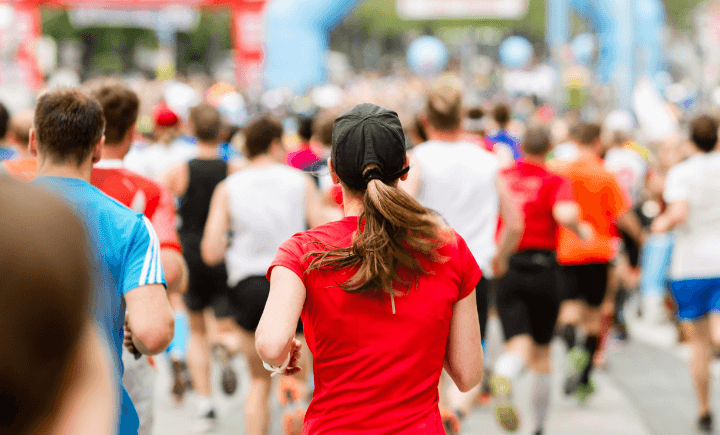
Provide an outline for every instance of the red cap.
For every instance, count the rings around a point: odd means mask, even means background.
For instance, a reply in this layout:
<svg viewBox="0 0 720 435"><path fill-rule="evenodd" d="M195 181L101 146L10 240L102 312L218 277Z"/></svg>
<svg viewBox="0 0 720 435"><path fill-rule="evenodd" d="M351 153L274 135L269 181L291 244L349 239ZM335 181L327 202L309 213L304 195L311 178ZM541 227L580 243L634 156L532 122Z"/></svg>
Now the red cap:
<svg viewBox="0 0 720 435"><path fill-rule="evenodd" d="M170 109L164 102L157 105L153 111L153 115L154 121L156 126L171 127L177 125L179 121L177 114Z"/></svg>

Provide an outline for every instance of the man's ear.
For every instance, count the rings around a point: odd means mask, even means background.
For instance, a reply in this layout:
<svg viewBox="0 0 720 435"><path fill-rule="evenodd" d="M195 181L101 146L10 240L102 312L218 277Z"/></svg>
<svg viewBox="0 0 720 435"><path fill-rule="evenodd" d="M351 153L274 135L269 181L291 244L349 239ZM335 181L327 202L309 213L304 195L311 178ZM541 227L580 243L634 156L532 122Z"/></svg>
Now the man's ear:
<svg viewBox="0 0 720 435"><path fill-rule="evenodd" d="M37 158L38 154L38 151L37 140L35 131L32 127L29 132L29 137L28 150L32 156Z"/></svg>
<svg viewBox="0 0 720 435"><path fill-rule="evenodd" d="M407 155L406 154L403 168L403 169L409 166L409 159ZM401 176L400 179L402 181L406 181L408 177L409 173L410 172L407 172Z"/></svg>
<svg viewBox="0 0 720 435"><path fill-rule="evenodd" d="M331 177L332 182L336 185L340 183L340 180L336 173L334 168L332 164L331 158L328 158L327 162Z"/></svg>
<svg viewBox="0 0 720 435"><path fill-rule="evenodd" d="M102 159L102 153L105 141L105 137L104 134L95 146L93 150L92 157L92 163L94 164L98 162Z"/></svg>

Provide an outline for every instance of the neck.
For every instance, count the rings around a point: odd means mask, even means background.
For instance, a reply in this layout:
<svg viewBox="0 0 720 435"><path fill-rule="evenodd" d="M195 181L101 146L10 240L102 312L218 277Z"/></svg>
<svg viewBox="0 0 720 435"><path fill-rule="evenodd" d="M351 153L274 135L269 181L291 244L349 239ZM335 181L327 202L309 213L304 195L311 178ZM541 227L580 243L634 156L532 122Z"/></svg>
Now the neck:
<svg viewBox="0 0 720 435"><path fill-rule="evenodd" d="M91 178L92 168L92 162L90 161L86 162L79 166L73 163L56 164L49 161L49 159L44 159L38 158L38 165L37 176L48 176L70 178L80 179L89 183Z"/></svg>
<svg viewBox="0 0 720 435"><path fill-rule="evenodd" d="M102 159L115 160L123 160L128 150L124 149L124 147L117 145L105 144L102 151Z"/></svg>
<svg viewBox="0 0 720 435"><path fill-rule="evenodd" d="M456 142L461 140L462 132L459 128L451 131L437 130L428 131L428 139L431 140L446 142Z"/></svg>
<svg viewBox="0 0 720 435"><path fill-rule="evenodd" d="M205 142L198 141L198 151L197 158L204 159L211 159L218 158L217 143Z"/></svg>
<svg viewBox="0 0 720 435"><path fill-rule="evenodd" d="M343 197L343 205L344 213L346 217L355 216L359 216L364 210L362 203L362 198L355 195L354 192L351 192L342 185Z"/></svg>
<svg viewBox="0 0 720 435"><path fill-rule="evenodd" d="M27 158L32 157L32 154L28 151L28 147L26 146L22 146L16 145L15 147L16 151L21 158Z"/></svg>
<svg viewBox="0 0 720 435"><path fill-rule="evenodd" d="M586 157L592 156L593 157L599 157L598 155L592 147L584 144L579 144L578 149L579 157L583 158Z"/></svg>
<svg viewBox="0 0 720 435"><path fill-rule="evenodd" d="M545 165L545 161L546 161L545 155L535 155L526 153L524 156L524 160L528 162L543 166Z"/></svg>
<svg viewBox="0 0 720 435"><path fill-rule="evenodd" d="M265 153L267 154L262 154L252 158L253 159L249 159L247 167L252 168L263 168L273 166L279 163L275 158L269 154Z"/></svg>

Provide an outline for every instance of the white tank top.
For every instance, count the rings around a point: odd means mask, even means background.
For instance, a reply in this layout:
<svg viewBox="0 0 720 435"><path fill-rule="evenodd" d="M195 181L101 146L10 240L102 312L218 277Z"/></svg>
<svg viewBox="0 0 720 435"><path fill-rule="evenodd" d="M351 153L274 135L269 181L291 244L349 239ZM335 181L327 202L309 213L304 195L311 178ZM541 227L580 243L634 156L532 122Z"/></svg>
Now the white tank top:
<svg viewBox="0 0 720 435"><path fill-rule="evenodd" d="M496 186L496 178L499 166L498 159L491 153L471 143L465 142L451 142L429 141L414 148L414 152L420 166L422 177L418 200L425 206L441 214L451 227L463 237L486 278L492 276L491 261L496 252L495 235L497 229L499 204Z"/></svg>
<svg viewBox="0 0 720 435"><path fill-rule="evenodd" d="M633 200L633 204L639 204L643 199L643 194L648 168L648 163L637 151L626 148L612 148L605 154L605 167L616 176L618 180L631 196Z"/></svg>
<svg viewBox="0 0 720 435"><path fill-rule="evenodd" d="M243 279L252 276L264 276L276 255L277 251L281 244L295 234L306 229L306 203L307 181L305 173L287 166L279 164L266 168L258 169L248 168L230 175L226 180L229 202L230 226L232 233L232 239L226 254L226 265L228 273L228 285L234 286Z"/></svg>

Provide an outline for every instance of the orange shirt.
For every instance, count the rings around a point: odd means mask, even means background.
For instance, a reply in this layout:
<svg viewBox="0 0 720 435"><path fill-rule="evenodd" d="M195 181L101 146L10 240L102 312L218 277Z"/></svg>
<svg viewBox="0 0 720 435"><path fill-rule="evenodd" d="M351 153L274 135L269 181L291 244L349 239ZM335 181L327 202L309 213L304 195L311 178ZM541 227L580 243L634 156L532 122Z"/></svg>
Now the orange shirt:
<svg viewBox="0 0 720 435"><path fill-rule="evenodd" d="M573 187L575 199L581 210L580 216L581 220L590 224L594 230L593 238L588 242L583 242L572 232L562 227L560 229L557 256L559 263L565 265L600 263L606 263L613 259L617 251L615 231L615 220L630 208L632 202L614 175L606 170L601 159L594 156L586 156L570 162L551 161L548 166L551 170L569 179Z"/></svg>
<svg viewBox="0 0 720 435"><path fill-rule="evenodd" d="M37 160L33 157L26 158L22 158L2 161L2 163L9 174L18 180L26 182L30 182L35 178L37 171Z"/></svg>

